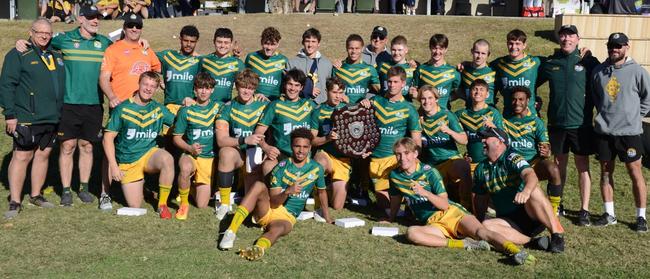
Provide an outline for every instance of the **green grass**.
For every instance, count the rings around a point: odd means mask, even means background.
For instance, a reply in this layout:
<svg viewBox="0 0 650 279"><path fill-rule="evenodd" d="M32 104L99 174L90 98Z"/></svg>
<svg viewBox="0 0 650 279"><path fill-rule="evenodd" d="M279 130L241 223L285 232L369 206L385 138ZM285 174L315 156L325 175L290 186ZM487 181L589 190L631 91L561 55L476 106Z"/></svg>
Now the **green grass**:
<svg viewBox="0 0 650 279"><path fill-rule="evenodd" d="M619 164L615 174L618 225L605 228L586 228L574 226L569 218L560 219L566 229L566 252L558 255L532 251L538 261L535 266L511 267L503 255L495 252L469 252L446 249L431 249L409 245L402 236L395 239L371 236L369 230L376 223L366 210L347 209L333 213L336 218L356 216L368 220L365 227L348 229L317 223L311 220L298 223L292 233L279 241L261 262L250 263L240 259L233 251L221 252L216 249L217 231L227 225L217 223L210 209L192 208L188 221L160 220L149 205L144 206L150 211L145 217L122 217L96 210L96 204L84 205L75 197L75 207L46 210L28 206L15 220L0 220L0 277L13 278L36 277L61 278L97 276L103 278L218 277L231 278L269 275L273 277L315 277L338 278L361 277L496 277L648 277L647 260L650 256L650 240L648 235L639 235L630 230L626 224L634 221L634 207L630 181L623 166ZM435 32L448 34L451 42L447 60L452 64L469 59L469 50L474 40L483 37L492 42L492 59L506 54L504 38L509 29L520 28L528 33L530 53L537 55L549 55L556 44L548 39L552 37L553 23L549 20L505 19L470 17L405 17L362 15L343 15L336 17L324 14L315 16L294 15L286 16L257 15L184 18L146 21L144 35L151 43L153 49L178 48L178 40L172 38L184 24L195 24L203 33L197 50L201 53L210 53L212 33L216 27L231 27L247 52L257 50L259 43L259 34L265 26L277 26L282 33L281 51L290 57L299 50L300 34L309 25L319 28L323 34L322 53L331 58L344 58L344 39L351 33L359 33L366 39L374 25L386 25L391 37L401 33L409 39L410 57L420 61L428 60L427 39ZM29 22L0 22L0 49L3 54L10 49L16 39L25 38ZM0 177L4 187L0 187L0 212L7 209L6 167L10 158L11 140L3 135L0 139L0 153L3 157ZM576 170L570 166L565 194L565 206L571 210L579 209ZM599 215L602 211L598 182L598 165L592 160L593 180L591 210ZM258 227L242 227L235 248L250 245L261 234ZM50 185L58 187L55 155L52 160ZM102 34L119 28L120 22L102 22ZM56 24L55 31L68 30L70 25ZM60 198L52 193L46 197L57 204ZM548 90L545 85L539 92L546 99ZM404 233L406 227L400 224L400 232Z"/></svg>

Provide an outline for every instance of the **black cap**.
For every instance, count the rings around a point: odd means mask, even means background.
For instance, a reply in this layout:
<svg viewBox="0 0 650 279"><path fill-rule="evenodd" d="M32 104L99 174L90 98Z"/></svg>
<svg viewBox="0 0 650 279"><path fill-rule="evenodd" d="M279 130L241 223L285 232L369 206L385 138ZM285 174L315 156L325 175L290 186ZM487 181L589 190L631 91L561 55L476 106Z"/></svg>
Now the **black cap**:
<svg viewBox="0 0 650 279"><path fill-rule="evenodd" d="M141 16L137 14L133 13L128 13L124 15L124 24L122 25L126 26L133 23L141 27L143 26L143 21Z"/></svg>
<svg viewBox="0 0 650 279"><path fill-rule="evenodd" d="M90 17L96 16L101 14L100 13L99 11L95 6L89 5L82 5L79 12L79 16Z"/></svg>
<svg viewBox="0 0 650 279"><path fill-rule="evenodd" d="M578 31L576 26L574 25L562 25L559 30L558 33L559 34L564 34L562 33L569 34L574 34L578 35Z"/></svg>
<svg viewBox="0 0 650 279"><path fill-rule="evenodd" d="M617 45L628 45L629 41L628 37L623 33L618 32L616 33L612 33L609 37L607 43L607 45L612 45L610 44Z"/></svg>
<svg viewBox="0 0 650 279"><path fill-rule="evenodd" d="M509 138L507 133L501 129L500 128L496 128L486 127L487 128L483 129L478 133L481 138L484 139L491 137L495 137L499 139L502 142L507 145L509 145Z"/></svg>
<svg viewBox="0 0 650 279"><path fill-rule="evenodd" d="M386 38L388 36L388 32L386 28L382 26L375 26L371 34L371 38L378 37L382 39Z"/></svg>

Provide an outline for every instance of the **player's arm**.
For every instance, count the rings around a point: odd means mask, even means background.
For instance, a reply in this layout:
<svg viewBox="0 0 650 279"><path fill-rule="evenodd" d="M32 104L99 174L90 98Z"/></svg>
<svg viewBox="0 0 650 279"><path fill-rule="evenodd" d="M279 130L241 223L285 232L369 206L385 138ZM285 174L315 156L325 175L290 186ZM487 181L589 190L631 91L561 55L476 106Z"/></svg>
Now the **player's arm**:
<svg viewBox="0 0 650 279"><path fill-rule="evenodd" d="M529 167L521 171L520 177L524 180L525 186L523 190L515 195L514 203L518 204L525 204L528 200L533 190L537 187L538 179L533 169Z"/></svg>
<svg viewBox="0 0 650 279"><path fill-rule="evenodd" d="M258 145L264 139L264 135L253 134L247 137L231 137L229 131L229 122L222 120L217 120L216 123L216 128L215 128L217 144L220 148L225 147L233 147L237 148L243 144L254 145Z"/></svg>
<svg viewBox="0 0 650 279"><path fill-rule="evenodd" d="M293 182L290 186L283 190L279 185L275 185L272 181L269 191L270 198L271 208L276 208L279 206L284 204L289 196L292 195L299 194L302 190L303 185L301 179ZM275 176L275 172L271 175ZM275 180L274 176L273 180Z"/></svg>
<svg viewBox="0 0 650 279"><path fill-rule="evenodd" d="M108 162L109 168L109 174L112 180L120 182L122 178L122 173L117 162L115 154L115 149L114 140L118 133L113 131L108 131L108 130L104 132L103 139L103 146L105 155Z"/></svg>
<svg viewBox="0 0 650 279"><path fill-rule="evenodd" d="M642 117L645 117L650 111L650 74L644 70L640 72L641 77L638 82L640 102L640 112Z"/></svg>
<svg viewBox="0 0 650 279"><path fill-rule="evenodd" d="M423 188L423 186L416 182L412 182L412 188L415 193L421 196L426 198L433 206L441 210L447 210L449 206L448 197L447 193L435 194Z"/></svg>
<svg viewBox="0 0 650 279"><path fill-rule="evenodd" d="M422 144L421 131L411 131L410 133L411 137L418 147L422 148Z"/></svg>
<svg viewBox="0 0 650 279"><path fill-rule="evenodd" d="M450 127L447 125L445 125L444 124L440 127L440 131L447 134L452 138L453 138L455 142L462 145L466 145L468 142L468 138L466 133L460 128L460 131L455 131L454 128L458 129L459 127ZM454 117L451 113L448 117Z"/></svg>
<svg viewBox="0 0 650 279"><path fill-rule="evenodd" d="M99 82L100 87L106 97L109 101L109 107L112 108L116 107L121 101L118 98L114 93L112 89L110 81L112 73L110 70L108 70L102 69L100 73ZM106 60L106 56L104 59Z"/></svg>

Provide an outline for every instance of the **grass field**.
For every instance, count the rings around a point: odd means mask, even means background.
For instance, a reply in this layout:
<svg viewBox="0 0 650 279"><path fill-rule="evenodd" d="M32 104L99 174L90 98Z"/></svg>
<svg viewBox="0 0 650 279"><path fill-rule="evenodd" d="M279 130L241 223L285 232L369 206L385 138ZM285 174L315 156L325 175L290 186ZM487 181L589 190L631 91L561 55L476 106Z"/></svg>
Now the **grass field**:
<svg viewBox="0 0 650 279"><path fill-rule="evenodd" d="M417 247L406 243L403 237L389 238L371 236L369 231L377 218L366 208L349 208L333 213L336 218L356 216L367 220L365 227L348 229L309 221L299 222L289 236L280 240L260 262L248 262L239 258L233 251L225 252L216 250L217 232L225 229L226 223L218 224L211 210L192 208L188 221L160 220L149 203L145 207L150 211L145 217L122 217L98 211L95 204L83 205L77 198L72 208L41 209L27 206L15 220L0 220L0 278L69 278L94 276L98 278L199 278L277 277L296 278L386 278L391 277L416 278L503 277L507 278L560 277L622 277L649 278L650 235L633 233L627 225L635 220L631 183L621 163L615 173L618 225L606 228L578 227L572 224L573 217L560 219L566 229L566 253L556 255L532 250L538 261L534 266L512 267L504 256L495 252L475 252ZM510 29L519 28L528 33L530 54L549 55L556 45L553 41L553 21L544 19L538 20L466 17L407 17L364 15L342 15L337 17L324 14L314 16L294 15L282 16L260 15L238 15L151 20L145 21L144 34L155 50L178 48L178 40L173 38L184 24L195 24L203 33L197 50L201 53L212 52L212 33L216 27L231 27L247 53L259 47L259 34L265 26L277 26L282 33L281 51L290 58L300 49L300 35L307 26L318 27L323 34L322 53L331 58L344 58L344 39L351 33L359 33L366 39L374 25L385 25L391 37L400 33L408 38L411 58L421 61L428 60L427 40L433 33L445 33L450 37L449 63L454 64L469 58L470 43L479 38L486 38L493 44L492 59L505 54L505 35ZM16 39L26 38L29 22L0 22L0 53L4 55L13 45ZM6 169L10 158L11 142L9 137L3 135L0 139L1 168L0 211L6 210L8 190ZM570 166L565 194L565 208L574 211L579 209L576 172ZM602 214L597 163L592 161L593 180L591 210L593 214ZM250 226L241 229L235 247L249 246L260 234L260 229ZM59 188L55 154L48 184ZM105 34L120 27L121 22L102 22L101 33ZM57 24L55 31L68 30L74 26ZM59 197L54 193L46 198L58 205ZM539 93L546 99L548 90L545 85ZM99 192L96 176L91 190ZM404 234L406 227L400 223L400 232Z"/></svg>

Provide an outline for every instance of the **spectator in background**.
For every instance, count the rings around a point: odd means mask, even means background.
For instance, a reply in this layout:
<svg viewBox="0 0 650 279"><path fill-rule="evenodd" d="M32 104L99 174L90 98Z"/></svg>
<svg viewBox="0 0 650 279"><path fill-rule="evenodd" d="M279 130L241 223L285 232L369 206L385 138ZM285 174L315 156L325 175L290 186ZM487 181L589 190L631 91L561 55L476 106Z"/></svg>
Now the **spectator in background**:
<svg viewBox="0 0 650 279"><path fill-rule="evenodd" d="M68 0L50 0L48 4L47 10L44 16L51 22L60 22L64 21L67 23L71 23L74 21L71 16L72 14L72 10L73 4Z"/></svg>
<svg viewBox="0 0 650 279"><path fill-rule="evenodd" d="M120 9L119 4L119 0L100 0L96 3L96 7L102 15L104 19L114 19L119 15Z"/></svg>
<svg viewBox="0 0 650 279"><path fill-rule="evenodd" d="M149 14L147 7L151 5L151 0L124 0L124 6L122 10L123 10L125 14L128 13L138 14L139 15L144 19L148 18Z"/></svg>
<svg viewBox="0 0 650 279"><path fill-rule="evenodd" d="M444 15L445 13L444 0L434 0L433 3L432 10L432 14L437 15Z"/></svg>
<svg viewBox="0 0 650 279"><path fill-rule="evenodd" d="M169 13L167 9L167 1L165 0L153 0L153 6L154 10L153 14L154 14L153 18L168 18L170 17Z"/></svg>

